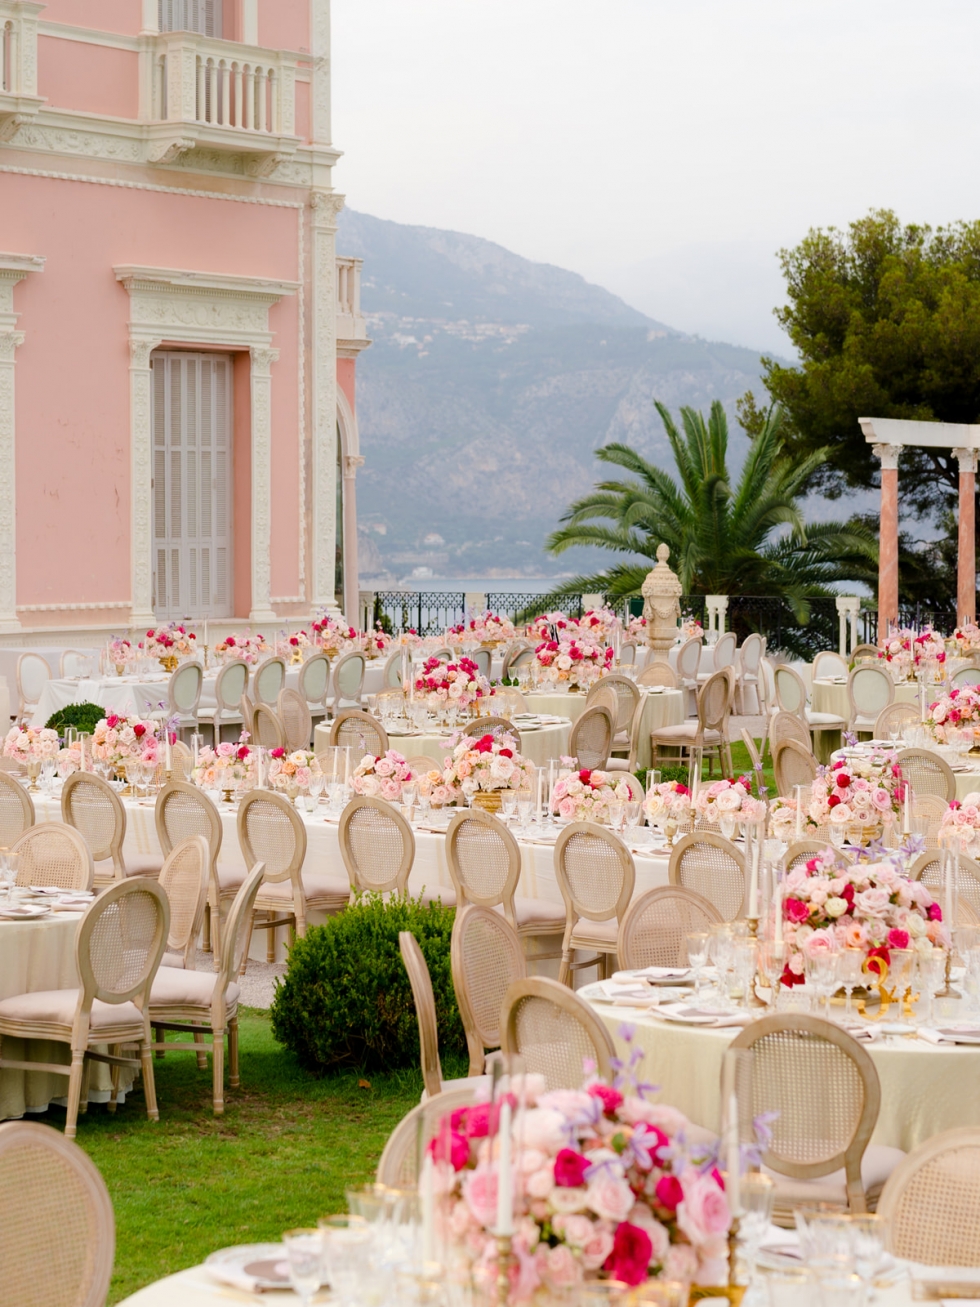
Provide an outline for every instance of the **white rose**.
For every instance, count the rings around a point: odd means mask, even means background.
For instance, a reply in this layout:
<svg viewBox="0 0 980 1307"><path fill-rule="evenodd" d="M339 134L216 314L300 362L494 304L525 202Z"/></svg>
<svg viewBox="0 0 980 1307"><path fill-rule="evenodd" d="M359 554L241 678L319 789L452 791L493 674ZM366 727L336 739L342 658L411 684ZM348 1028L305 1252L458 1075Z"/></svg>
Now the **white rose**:
<svg viewBox="0 0 980 1307"><path fill-rule="evenodd" d="M835 919L845 914L848 910L849 906L847 900L837 897L829 897L824 904L824 912L830 917Z"/></svg>
<svg viewBox="0 0 980 1307"><path fill-rule="evenodd" d="M913 938L921 938L926 934L927 930L926 922L917 913L910 913L904 924L905 928Z"/></svg>

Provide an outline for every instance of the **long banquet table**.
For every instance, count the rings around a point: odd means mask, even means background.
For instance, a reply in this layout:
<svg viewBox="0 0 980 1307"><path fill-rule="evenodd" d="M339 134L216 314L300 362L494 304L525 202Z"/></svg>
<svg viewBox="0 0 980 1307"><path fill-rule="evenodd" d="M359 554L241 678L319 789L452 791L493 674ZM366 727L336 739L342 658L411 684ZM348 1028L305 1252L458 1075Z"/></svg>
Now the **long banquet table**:
<svg viewBox="0 0 980 1307"><path fill-rule="evenodd" d="M649 768L652 760L650 738L651 732L661 727L681 724L686 717L685 691L657 688L641 690L644 706L638 733L636 757L637 770ZM552 693L532 692L525 695L530 711L540 713L566 716L574 723L586 707L587 694L578 692Z"/></svg>

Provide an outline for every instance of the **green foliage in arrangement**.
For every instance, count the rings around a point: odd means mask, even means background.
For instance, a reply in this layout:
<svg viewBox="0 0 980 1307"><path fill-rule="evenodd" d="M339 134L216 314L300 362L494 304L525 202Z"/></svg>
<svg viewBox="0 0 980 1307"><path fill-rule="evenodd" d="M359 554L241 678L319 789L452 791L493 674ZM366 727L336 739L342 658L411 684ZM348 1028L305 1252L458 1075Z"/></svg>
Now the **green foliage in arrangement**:
<svg viewBox="0 0 980 1307"><path fill-rule="evenodd" d="M465 1038L455 999L450 967L450 947L454 910L436 902L424 905L418 900L368 894L322 925L313 927L291 947L288 972L278 987L271 1011L274 1038L291 1050L303 1067L320 1075L342 1066L356 1066L368 1071L418 1065L420 1054L415 1004L399 949L398 932L409 931L417 938L429 969L437 1011L440 1054L464 1053Z"/></svg>
<svg viewBox="0 0 980 1307"><path fill-rule="evenodd" d="M68 705L54 713L46 723L46 728L55 730L63 737L66 727L73 727L80 732L92 733L97 723L105 717L106 711L104 707L91 703L84 703Z"/></svg>

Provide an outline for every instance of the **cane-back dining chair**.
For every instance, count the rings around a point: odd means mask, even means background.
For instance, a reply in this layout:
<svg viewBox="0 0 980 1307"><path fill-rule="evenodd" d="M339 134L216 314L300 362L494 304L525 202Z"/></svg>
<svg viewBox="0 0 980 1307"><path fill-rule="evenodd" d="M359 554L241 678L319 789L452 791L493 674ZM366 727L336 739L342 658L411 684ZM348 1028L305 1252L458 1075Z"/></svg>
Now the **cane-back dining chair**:
<svg viewBox="0 0 980 1307"><path fill-rule="evenodd" d="M277 704L277 716L285 737L285 746L288 751L309 750L313 728L312 717L306 701L300 692L287 687L280 692Z"/></svg>
<svg viewBox="0 0 980 1307"><path fill-rule="evenodd" d="M628 849L610 830L590 822L573 822L563 829L556 842L554 854L555 875L565 906L565 921L559 982L569 986L572 971L598 964L602 977L608 973L610 962L615 959L619 924L631 900L635 883L635 867ZM594 956L572 963L572 953L576 950L594 950Z"/></svg>
<svg viewBox="0 0 980 1307"><path fill-rule="evenodd" d="M683 836L674 846L671 852L668 871L669 883L693 890L713 904L725 921L734 920L742 915L746 885L744 855L729 841L719 834L702 830Z"/></svg>
<svg viewBox="0 0 980 1307"><path fill-rule="evenodd" d="M366 754L381 758L390 747L387 733L378 719L371 714L358 709L346 709L336 714L330 728L329 741L330 746L350 746L352 763L355 767Z"/></svg>
<svg viewBox="0 0 980 1307"><path fill-rule="evenodd" d="M543 1075L547 1089L580 1089L590 1063L599 1079L608 1081L611 1077L614 1045L605 1025L586 1002L563 984L543 977L529 977L512 983L505 996L501 1018L502 1049L505 1059L514 1055L521 1056L526 1073Z"/></svg>
<svg viewBox="0 0 980 1307"><path fill-rule="evenodd" d="M774 756L776 748L783 742L787 740L795 741L808 751L812 753L812 738L810 730L801 718L794 713L779 708L770 718L768 735L769 739L770 754Z"/></svg>
<svg viewBox="0 0 980 1307"><path fill-rule="evenodd" d="M395 1127L389 1136L379 1161L376 1176L377 1183L389 1189L417 1190L419 1181L419 1163L430 1142L448 1117L461 1108L488 1100L489 1088L483 1077L470 1077L453 1083L456 1087L444 1090L430 1097L424 1095L424 1101L409 1111Z"/></svg>
<svg viewBox="0 0 980 1307"><path fill-rule="evenodd" d="M214 804L200 788L184 781L170 781L161 788L155 804L155 823L157 838L164 856L168 856L174 847L191 836L203 835L209 846L209 887L204 916L202 943L205 952L213 948L216 967L221 962L221 939L220 924L223 908L230 904L244 879L244 868L219 868L218 862L223 835L221 818Z"/></svg>
<svg viewBox="0 0 980 1307"><path fill-rule="evenodd" d="M84 838L74 827L56 822L42 822L26 830L10 848L10 854L17 859L16 882L18 886L32 886L55 887L67 890L91 890L94 885L94 866L91 852Z"/></svg>
<svg viewBox="0 0 980 1307"><path fill-rule="evenodd" d="M18 659L16 669L16 682L18 693L18 718L23 718L31 714L35 710L46 685L51 677L51 668L46 659L39 654L32 652L21 653Z"/></svg>
<svg viewBox="0 0 980 1307"><path fill-rule="evenodd" d="M950 685L954 688L958 688L966 686L974 687L980 684L980 667L974 666L964 666L955 671L950 678Z"/></svg>
<svg viewBox="0 0 980 1307"><path fill-rule="evenodd" d="M807 704L809 696L806 685L796 669L786 664L775 666L773 673L774 689L777 710L795 714L813 736L826 731L842 731L847 725L846 719L834 713L816 711Z"/></svg>
<svg viewBox="0 0 980 1307"><path fill-rule="evenodd" d="M418 941L412 933L403 930L399 935L399 946L414 998L419 1029L421 1066L424 1086L424 1098L431 1098L447 1089L455 1088L470 1078L479 1083L489 1084L490 1077L468 1077L463 1079L444 1081L438 1047L438 1017L429 969Z"/></svg>
<svg viewBox="0 0 980 1307"><path fill-rule="evenodd" d="M876 1209L889 1233L889 1252L904 1260L933 1266L980 1267L980 1224L976 1219L980 1206L980 1127L970 1126L945 1131L926 1140L899 1162L885 1184Z"/></svg>
<svg viewBox="0 0 980 1307"><path fill-rule="evenodd" d="M679 646L675 663L678 682L681 688L696 692L698 688L698 673L702 651L702 640L698 637L691 637Z"/></svg>
<svg viewBox="0 0 980 1307"><path fill-rule="evenodd" d="M241 705L247 690L249 671L248 665L244 660L235 659L224 664L219 671L215 683L215 707L212 718L213 740L215 745L220 742L222 725L226 724L241 727L243 720Z"/></svg>
<svg viewBox="0 0 980 1307"><path fill-rule="evenodd" d="M344 707L360 708L363 683L366 667L366 659L364 654L358 651L352 651L341 656L334 664L333 679L333 712L336 717Z"/></svg>
<svg viewBox="0 0 980 1307"><path fill-rule="evenodd" d="M189 836L175 846L165 860L159 878L159 883L166 893L170 909L170 923L167 941L167 949L161 961L161 966L189 970L196 970L196 948L202 925L210 879L210 851L207 839L203 835Z"/></svg>
<svg viewBox="0 0 980 1307"><path fill-rule="evenodd" d="M635 683L623 673L609 673L594 682L587 696L586 706L592 706L600 690L612 688L615 693L615 702L617 706L617 713L614 719L614 735L612 749L628 748L629 742L628 734L637 706L641 699L641 695Z"/></svg>
<svg viewBox="0 0 980 1307"><path fill-rule="evenodd" d="M781 860L783 870L788 872L805 865L815 858L827 859L829 854L833 865L842 869L852 865L853 857L842 849L837 849L830 843L829 838L821 839L813 836L793 842L789 845Z"/></svg>
<svg viewBox="0 0 980 1307"><path fill-rule="evenodd" d="M104 1307L114 1266L115 1230L113 1207L105 1182L94 1163L81 1148L48 1125L22 1121L10 1121L0 1125L0 1246L3 1269L3 1299L11 1307Z"/></svg>
<svg viewBox="0 0 980 1307"><path fill-rule="evenodd" d="M61 799L61 810L64 823L77 829L88 844L95 866L95 882L101 885L130 876L159 876L164 859L158 854L125 856L123 848L127 829L127 813L119 797L106 781L90 772L75 771L64 782Z"/></svg>
<svg viewBox="0 0 980 1307"><path fill-rule="evenodd" d="M882 709L875 721L874 730L874 738L880 740L894 740L901 739L908 728L918 724L920 720L919 708L909 702L895 702Z"/></svg>
<svg viewBox="0 0 980 1307"><path fill-rule="evenodd" d="M755 689L758 701L758 711L765 719L768 715L768 698L766 690L766 680L762 666L762 662L766 651L766 638L754 632L746 636L738 653L736 661L736 692L739 711L744 714L745 710L745 692L747 688Z"/></svg>
<svg viewBox="0 0 980 1307"><path fill-rule="evenodd" d="M516 893L521 872L521 853L516 837L499 818L478 808L459 811L451 820L446 835L446 860L453 883L457 905L473 904L501 912L523 943L533 936L548 936L557 939L565 930L565 912L561 906L542 899L518 897ZM558 958L559 952L536 954L540 958Z"/></svg>
<svg viewBox="0 0 980 1307"><path fill-rule="evenodd" d="M527 642L513 642L504 655L502 666L502 680L513 678L520 669L530 666L534 658L534 650Z"/></svg>
<svg viewBox="0 0 980 1307"><path fill-rule="evenodd" d="M272 707L276 704L279 694L285 685L286 667L284 659L275 655L266 658L256 666L251 679L252 688L251 699L256 706L263 704Z"/></svg>
<svg viewBox="0 0 980 1307"><path fill-rule="evenodd" d="M677 673L665 662L658 661L648 665L639 675L637 679L637 686L645 688L660 686L671 689L678 689L678 680Z"/></svg>
<svg viewBox="0 0 980 1307"><path fill-rule="evenodd" d="M386 800L361 795L353 798L346 806L341 815L338 832L340 849L350 882L350 898L352 902L359 894L370 892L405 894L415 855L415 837L411 826L399 810Z"/></svg>
<svg viewBox="0 0 980 1307"><path fill-rule="evenodd" d="M177 718L181 729L197 732L199 728L199 706L203 683L204 674L202 665L196 661L188 661L174 670L170 677L167 687L168 705L168 715L170 719Z"/></svg>
<svg viewBox="0 0 980 1307"><path fill-rule="evenodd" d="M585 708L573 724L570 732L568 748L569 755L577 760L578 766L583 769L604 769L609 757L614 731L614 723L610 710L600 705Z"/></svg>
<svg viewBox="0 0 980 1307"><path fill-rule="evenodd" d="M276 937L279 927L289 926L297 936L304 937L307 929L307 914L310 909L331 913L342 911L350 899L349 877L326 870L304 869L307 846L306 828L299 814L284 796L269 790L253 790L245 795L239 807L237 826L239 843L246 867L264 863L265 875L255 900L249 929L267 929L267 959L274 962ZM255 917L262 912L266 919L260 923ZM243 966L247 963L248 948L246 944Z"/></svg>
<svg viewBox="0 0 980 1307"><path fill-rule="evenodd" d="M174 1031L192 1035L193 1042L168 1042L158 1036L153 1046L158 1053L177 1050L196 1051L201 1069L206 1065L207 1045L202 1037L211 1035L213 1112L216 1116L224 1112L224 1081L225 1037L228 1042L229 1085L233 1088L239 1087L238 1028L239 976L243 969L255 899L261 887L264 869L260 862L248 873L233 902L227 918L224 940L225 952L216 974L161 967L152 981L149 999L150 1022L156 1032Z"/></svg>
<svg viewBox="0 0 980 1307"><path fill-rule="evenodd" d="M286 735L282 724L274 708L262 702L255 704L253 711L253 740L255 744L266 749L286 748Z"/></svg>
<svg viewBox="0 0 980 1307"><path fill-rule="evenodd" d="M511 982L527 976L527 965L521 940L507 920L493 909L469 905L458 910L454 920L451 943L451 970L457 1002L466 1037L470 1061L469 1075L478 1075L484 1071L487 1051L499 1048L501 1043L500 1022L503 1001Z"/></svg>
<svg viewBox="0 0 980 1307"><path fill-rule="evenodd" d="M436 770L442 776L444 769L444 764L430 755L420 755L411 755L406 759L406 763L412 774L413 778L418 779L419 776Z"/></svg>
<svg viewBox="0 0 980 1307"><path fill-rule="evenodd" d="M721 670L711 674L697 692L697 718L687 720L680 724L656 727L650 735L654 767L658 764L660 747L677 748L682 761L686 750L690 754L695 748L701 748L709 760L709 776L712 772L714 757L718 757L723 776L731 777L733 773L728 727L733 695L733 682L728 670Z"/></svg>
<svg viewBox="0 0 980 1307"><path fill-rule="evenodd" d="M385 689L404 690L404 675L405 657L402 649L396 648L387 658L384 665L382 676L382 684Z"/></svg>
<svg viewBox="0 0 980 1307"><path fill-rule="evenodd" d="M507 718L495 715L477 717L461 728L461 735L479 739L486 735L497 735L504 733L513 736L518 750L520 750L520 732Z"/></svg>
<svg viewBox="0 0 980 1307"><path fill-rule="evenodd" d="M69 1086L65 1135L74 1138L79 1110L85 1096L83 1081L87 1063L95 1059L113 1067L112 1111L115 1107L119 1067L142 1068L147 1115L153 1121L159 1120L155 1091L148 1006L149 990L166 946L169 918L166 895L157 882L145 877L114 883L93 900L80 921L75 938L75 959L80 981L79 987L22 994L0 1001L0 1069L16 1069L68 1076ZM71 1045L71 1064L14 1060L2 1056L4 1038L57 1042ZM137 1044L138 1057L123 1056L118 1045ZM115 1053L103 1053L98 1046L118 1046Z"/></svg>
<svg viewBox="0 0 980 1307"><path fill-rule="evenodd" d="M956 798L956 778L949 764L935 752L919 748L905 748L897 753L896 760L902 771L903 777L910 785L914 796L936 795L948 803Z"/></svg>
<svg viewBox="0 0 980 1307"><path fill-rule="evenodd" d="M792 739L783 739L773 750L773 766L777 795L788 796L792 794L796 786L811 786L816 778L817 772L817 762L809 746L805 746Z"/></svg>
<svg viewBox="0 0 980 1307"><path fill-rule="evenodd" d="M857 1214L873 1209L885 1181L904 1153L888 1146L868 1147L880 1107L880 1083L873 1061L866 1050L838 1024L806 1014L775 1014L762 1017L737 1035L730 1047L735 1053L734 1076L739 1114L739 1135L745 1142L755 1142L754 1119L771 1113L771 1137L762 1154L763 1170L775 1181L774 1223L793 1227L793 1208L803 1203L824 1203Z"/></svg>
<svg viewBox="0 0 980 1307"><path fill-rule="evenodd" d="M698 684L702 685L713 675L720 671L726 671L731 669L733 687L735 683L737 674L736 660L737 646L737 637L734 632L725 632L716 640L710 655L712 665L711 669L699 670L697 677Z"/></svg>
<svg viewBox="0 0 980 1307"><path fill-rule="evenodd" d="M32 799L26 789L8 773L0 771L0 848L7 849L30 827L35 824L36 816Z"/></svg>
<svg viewBox="0 0 980 1307"><path fill-rule="evenodd" d="M858 663L864 661L877 661L879 658L879 650L877 646L869 643L860 643L854 647L850 655L850 666L853 667Z"/></svg>
<svg viewBox="0 0 980 1307"><path fill-rule="evenodd" d="M848 660L842 655L835 651L829 650L822 650L815 655L812 662L812 679L822 679L838 677L847 677L850 670Z"/></svg>
<svg viewBox="0 0 980 1307"><path fill-rule="evenodd" d="M891 675L884 667L875 665L858 665L850 673L847 687L850 710L849 714L848 731L872 732L878 716L882 709L890 705L895 700L895 684Z"/></svg>
<svg viewBox="0 0 980 1307"><path fill-rule="evenodd" d="M956 879L956 910L957 919L952 925L971 925L980 920L980 863L962 853L959 859L959 873ZM936 901L942 903L945 889L942 853L937 849L924 851L909 868L910 879L920 881L930 892Z"/></svg>
<svg viewBox="0 0 980 1307"><path fill-rule="evenodd" d="M94 649L84 650L65 649L61 653L59 659L59 674L61 678L83 678L91 676L93 670L98 661L99 651Z"/></svg>
<svg viewBox="0 0 980 1307"><path fill-rule="evenodd" d="M330 660L325 654L318 652L310 656L300 668L298 691L313 719L323 719L327 713L327 701L330 685Z"/></svg>
<svg viewBox="0 0 980 1307"><path fill-rule="evenodd" d="M481 675L490 678L492 665L492 653L490 649L479 648L472 653L471 658L476 664Z"/></svg>
<svg viewBox="0 0 980 1307"><path fill-rule="evenodd" d="M713 904L695 892L679 886L668 885L654 888L638 896L627 909L619 926L617 952L620 968L631 970L652 966L675 967L687 965L686 937L689 933L706 931L709 925L722 920L721 914Z"/></svg>

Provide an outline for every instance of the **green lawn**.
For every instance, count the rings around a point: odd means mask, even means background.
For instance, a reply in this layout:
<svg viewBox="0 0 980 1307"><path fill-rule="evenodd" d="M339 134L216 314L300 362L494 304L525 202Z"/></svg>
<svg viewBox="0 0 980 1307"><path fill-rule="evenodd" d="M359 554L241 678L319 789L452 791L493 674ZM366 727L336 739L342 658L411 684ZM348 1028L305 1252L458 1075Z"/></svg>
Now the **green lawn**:
<svg viewBox="0 0 980 1307"><path fill-rule="evenodd" d="M78 1141L99 1167L111 1193L117 1225L116 1269L108 1302L115 1303L149 1282L201 1261L211 1251L231 1244L278 1238L285 1229L314 1222L320 1215L346 1210L344 1187L370 1180L389 1131L420 1098L423 1083L418 1069L361 1080L355 1072L318 1080L298 1067L293 1056L274 1042L267 1013L247 1009L241 1015L241 1090L226 1090L225 1116L214 1118L210 1102L210 1070L200 1073L193 1053L170 1053L155 1065L161 1122L147 1122L142 1090L138 1087L114 1116L97 1103L79 1121ZM37 1118L63 1130L64 1110L55 1108ZM465 1068L446 1067L446 1075L465 1074Z"/></svg>

